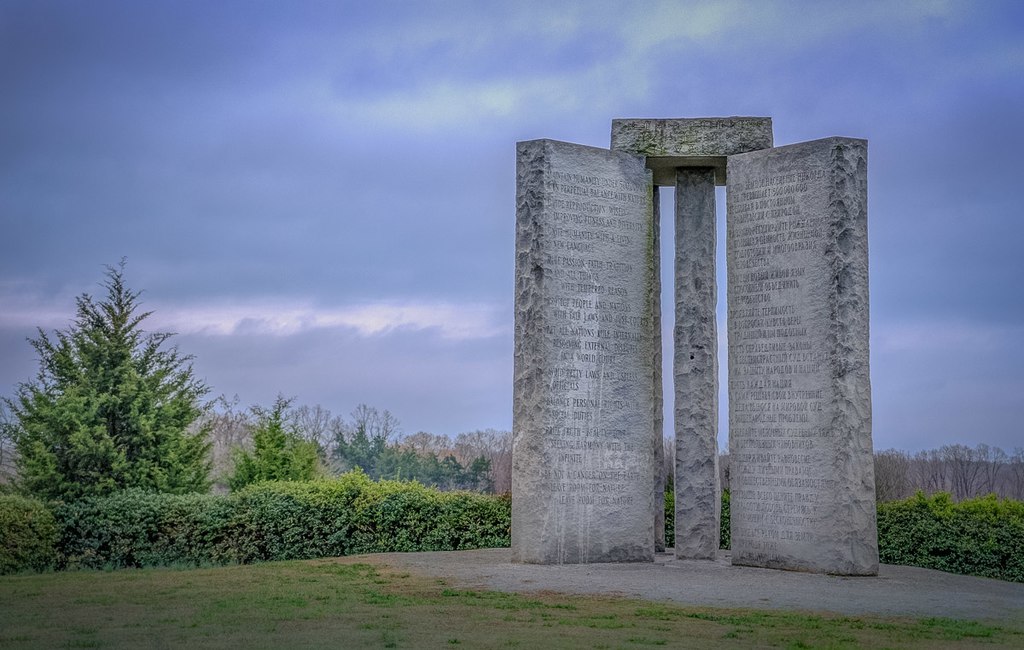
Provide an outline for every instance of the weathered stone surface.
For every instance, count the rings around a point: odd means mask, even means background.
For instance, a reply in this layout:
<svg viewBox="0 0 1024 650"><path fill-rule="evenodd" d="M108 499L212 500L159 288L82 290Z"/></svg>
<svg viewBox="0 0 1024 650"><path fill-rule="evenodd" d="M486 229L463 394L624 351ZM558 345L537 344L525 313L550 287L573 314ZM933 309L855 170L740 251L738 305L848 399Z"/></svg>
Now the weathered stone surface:
<svg viewBox="0 0 1024 650"><path fill-rule="evenodd" d="M652 183L641 156L548 140L518 142L513 426L512 553L514 561L534 563L653 561L654 516L653 509L654 352L652 287L654 282Z"/></svg>
<svg viewBox="0 0 1024 650"><path fill-rule="evenodd" d="M866 216L867 142L855 139L829 138L730 157L727 219L732 560L736 564L852 575L877 575L878 560L871 432L868 320L868 262Z"/></svg>
<svg viewBox="0 0 1024 650"><path fill-rule="evenodd" d="M655 185L675 186L675 169L682 167L711 167L715 169L716 184L724 185L726 181L726 156L773 147L772 120L768 117L715 117L711 118L649 119L616 119L612 121L611 146L613 150L629 152L647 156L646 164L653 172Z"/></svg>
<svg viewBox="0 0 1024 650"><path fill-rule="evenodd" d="M662 370L661 293L661 233L660 199L658 189L655 185L652 194L653 222L653 240L651 244L654 257L654 280L651 284L650 299L652 304L653 358L652 378L654 391L652 444L654 449L654 486L653 490L654 546L656 552L664 552L666 547L665 538L665 478L663 474L665 463L663 393Z"/></svg>
<svg viewBox="0 0 1024 650"><path fill-rule="evenodd" d="M690 559L715 559L719 545L720 490L718 468L718 397L716 245L716 212L714 170L710 168L679 169L675 192L676 210L675 217L676 227L674 360L675 472L675 557Z"/></svg>

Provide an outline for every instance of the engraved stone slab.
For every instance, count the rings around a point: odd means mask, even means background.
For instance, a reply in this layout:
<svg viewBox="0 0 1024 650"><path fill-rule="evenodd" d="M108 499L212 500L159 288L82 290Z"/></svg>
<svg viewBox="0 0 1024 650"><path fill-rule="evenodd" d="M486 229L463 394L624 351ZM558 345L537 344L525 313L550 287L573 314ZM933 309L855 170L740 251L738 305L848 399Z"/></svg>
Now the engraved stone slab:
<svg viewBox="0 0 1024 650"><path fill-rule="evenodd" d="M683 559L715 559L719 548L721 496L718 471L718 347L716 318L717 296L716 271L716 220L714 170L710 168L687 168L679 170L676 188L676 231L674 360L675 478L675 555Z"/></svg>
<svg viewBox="0 0 1024 650"><path fill-rule="evenodd" d="M677 168L684 167L711 167L715 169L717 185L726 185L726 156L773 147L772 121L770 117L715 117L709 118L648 119L616 119L612 121L611 149L645 155L647 165L654 173L654 184L661 186L675 186Z"/></svg>
<svg viewBox="0 0 1024 650"><path fill-rule="evenodd" d="M734 564L852 575L877 575L878 559L872 449L868 333L868 262L866 213L867 141L847 138L829 138L729 157L727 207L728 301L732 554Z"/></svg>
<svg viewBox="0 0 1024 650"><path fill-rule="evenodd" d="M651 177L640 156L549 140L533 140L517 144L517 193L512 503L512 561L534 563L654 561L653 481L654 381L653 289L655 265Z"/></svg>

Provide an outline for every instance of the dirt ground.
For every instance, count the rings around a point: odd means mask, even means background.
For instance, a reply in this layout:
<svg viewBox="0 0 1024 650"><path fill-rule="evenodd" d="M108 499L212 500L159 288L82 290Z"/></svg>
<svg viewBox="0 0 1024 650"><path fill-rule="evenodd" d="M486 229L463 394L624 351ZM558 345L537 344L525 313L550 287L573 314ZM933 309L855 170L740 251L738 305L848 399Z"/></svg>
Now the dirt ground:
<svg viewBox="0 0 1024 650"><path fill-rule="evenodd" d="M658 554L654 563L569 565L565 566L511 564L509 548L446 552L396 553L352 557L347 560L380 563L424 575L443 577L460 586L510 592L550 591L577 594L616 595L695 606L797 610L854 615L944 617L1004 622L1024 627L1024 584L947 573L914 567L882 565L878 577L844 577L732 566L727 552L721 552L717 561L677 561L670 552Z"/></svg>

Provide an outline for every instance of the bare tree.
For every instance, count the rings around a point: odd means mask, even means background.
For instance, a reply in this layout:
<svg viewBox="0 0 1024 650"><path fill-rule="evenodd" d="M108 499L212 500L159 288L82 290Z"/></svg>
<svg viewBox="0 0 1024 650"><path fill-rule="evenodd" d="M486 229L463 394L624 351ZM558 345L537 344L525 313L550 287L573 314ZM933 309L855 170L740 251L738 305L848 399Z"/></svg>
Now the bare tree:
<svg viewBox="0 0 1024 650"><path fill-rule="evenodd" d="M1003 471L1008 459L1007 455L1000 447L991 447L986 444L979 444L975 449L976 461L980 464L979 487L978 494L999 493L1000 481Z"/></svg>
<svg viewBox="0 0 1024 650"><path fill-rule="evenodd" d="M483 429L470 432L465 432L458 434L452 444L452 452L455 458L463 465L487 451L489 447L489 442L487 434Z"/></svg>
<svg viewBox="0 0 1024 650"><path fill-rule="evenodd" d="M876 491L876 500L883 502L905 498L913 493L911 471L911 458L904 452L893 449L882 451L874 454L874 468Z"/></svg>
<svg viewBox="0 0 1024 650"><path fill-rule="evenodd" d="M512 433L508 430L495 431L495 438L493 442L492 476L496 494L511 493L512 473Z"/></svg>
<svg viewBox="0 0 1024 650"><path fill-rule="evenodd" d="M1017 447L1007 463L1007 481L1008 488L1005 495L1012 498L1024 500L1024 448Z"/></svg>
<svg viewBox="0 0 1024 650"><path fill-rule="evenodd" d="M416 432L418 433L403 437L399 443L405 448L409 449L420 455L426 455L433 454L439 457L443 457L449 453L452 442L448 437L423 431Z"/></svg>
<svg viewBox="0 0 1024 650"><path fill-rule="evenodd" d="M977 451L965 445L955 444L957 445L945 445L938 450L948 466L951 485L954 497L958 499L964 499L976 496L980 482L982 465L979 461Z"/></svg>
<svg viewBox="0 0 1024 650"><path fill-rule="evenodd" d="M916 487L929 494L941 491L950 491L951 489L948 477L947 464L937 449L918 452L913 458L916 479L915 483Z"/></svg>
<svg viewBox="0 0 1024 650"><path fill-rule="evenodd" d="M12 482L17 477L17 453L14 440L15 422L5 401L0 400L0 485Z"/></svg>
<svg viewBox="0 0 1024 650"><path fill-rule="evenodd" d="M667 491L674 491L675 446L673 438L663 436L662 442L663 448L663 460L661 468L664 488Z"/></svg>
<svg viewBox="0 0 1024 650"><path fill-rule="evenodd" d="M388 410L381 411L365 404L360 404L352 411L353 425L354 430L362 430L371 439L379 438L388 443L401 433L399 422Z"/></svg>
<svg viewBox="0 0 1024 650"><path fill-rule="evenodd" d="M339 458L336 453L340 442L351 441L353 432L350 424L341 417L333 417L328 424L328 435L330 439L328 446L330 453L326 456L325 465L328 473L332 475L338 475L343 473L349 469L346 463Z"/></svg>
<svg viewBox="0 0 1024 650"><path fill-rule="evenodd" d="M319 405L312 406L302 405L291 410L288 416L290 422L302 438L317 445L321 458L326 458L329 454L333 445L332 422L335 418L330 411Z"/></svg>
<svg viewBox="0 0 1024 650"><path fill-rule="evenodd" d="M730 489L731 469L730 455L727 451L719 452L719 478L722 490L726 490Z"/></svg>
<svg viewBox="0 0 1024 650"><path fill-rule="evenodd" d="M233 469L235 449L249 450L252 446L252 422L248 410L239 408L239 399L236 394L231 400L222 395L215 400L211 409L192 426L198 428L209 426L208 439L211 443L211 452L213 488L215 492L228 492L227 480Z"/></svg>
<svg viewBox="0 0 1024 650"><path fill-rule="evenodd" d="M491 478L494 485L495 492L500 493L511 491L511 432L492 429L486 429L470 432L460 433L456 437L452 446L452 453L461 464L467 466L475 459L482 456L491 462Z"/></svg>

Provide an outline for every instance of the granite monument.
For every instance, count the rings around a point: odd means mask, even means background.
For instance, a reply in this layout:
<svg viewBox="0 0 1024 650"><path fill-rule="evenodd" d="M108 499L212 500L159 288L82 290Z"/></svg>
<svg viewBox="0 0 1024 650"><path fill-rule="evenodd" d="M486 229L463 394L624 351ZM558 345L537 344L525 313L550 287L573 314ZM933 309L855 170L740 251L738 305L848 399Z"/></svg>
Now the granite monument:
<svg viewBox="0 0 1024 650"><path fill-rule="evenodd" d="M517 188L512 507L512 551L515 562L564 563L652 561L654 553L654 500L655 370L654 299L656 283L652 243L655 237L651 174L641 156L549 140L520 142L517 149Z"/></svg>
<svg viewBox="0 0 1024 650"><path fill-rule="evenodd" d="M675 433L675 555L684 559L715 559L719 543L717 304L715 185L727 186L729 408L733 563L850 575L875 575L878 565L871 440L866 215L866 141L840 137L774 148L770 117L613 120L611 151L545 139L518 143L517 192L512 538L514 561L538 563L649 561L663 546L660 242L659 186L675 187L674 425Z"/></svg>

